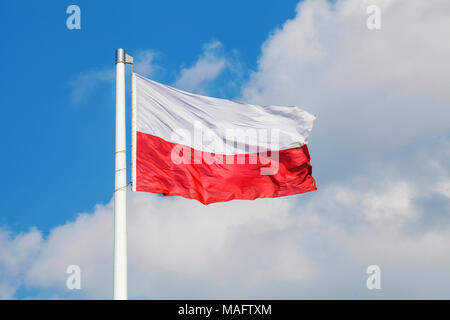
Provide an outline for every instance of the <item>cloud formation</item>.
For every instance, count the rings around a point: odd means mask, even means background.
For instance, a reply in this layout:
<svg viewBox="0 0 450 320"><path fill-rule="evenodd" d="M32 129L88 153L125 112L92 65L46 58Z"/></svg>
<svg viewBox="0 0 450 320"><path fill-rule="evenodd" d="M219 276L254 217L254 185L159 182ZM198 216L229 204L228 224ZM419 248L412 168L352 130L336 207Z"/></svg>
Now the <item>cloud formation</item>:
<svg viewBox="0 0 450 320"><path fill-rule="evenodd" d="M133 67L135 72L136 72L144 76L149 77L154 76L155 72L161 69L161 67L154 63L155 57L158 55L152 50L146 49L148 50L142 50L135 53L135 57L133 57L135 62Z"/></svg>
<svg viewBox="0 0 450 320"><path fill-rule="evenodd" d="M115 76L115 68L96 69L92 69L76 75L70 79L69 86L71 89L70 100L72 104L86 103L88 101L92 98L92 94L102 86L109 87L108 96L112 96L110 91L114 92ZM152 50L147 49L145 50L137 50L134 54L134 71L148 77L155 75L158 70L159 72L162 68L154 63L155 57L158 55Z"/></svg>
<svg viewBox="0 0 450 320"><path fill-rule="evenodd" d="M275 31L264 44L257 70L243 89L243 99L257 103L270 104L298 105L318 115L311 145L316 166L327 167L332 172L346 173L373 160L383 161L401 147L416 149L415 145L428 143L449 132L450 109L448 105L450 98L450 65L446 61L450 53L450 44L442 39L450 29L450 22L447 18L450 13L449 1L372 1L346 0L333 3L322 1L303 1L298 5L296 18L286 22L281 29ZM381 8L382 29L377 32L366 28L366 7L371 4L378 4Z"/></svg>
<svg viewBox="0 0 450 320"><path fill-rule="evenodd" d="M430 1L412 0L343 0L333 3L323 0L310 0L299 3L296 17L271 34L263 46L257 69L242 89L242 98L253 103L298 105L318 116L310 141L313 169L320 189L314 193L283 198L221 203L205 207L194 201L178 198L166 198L144 193L128 193L129 296L136 298L449 298L448 290L450 262L450 122L450 66L446 61L450 53L450 45L445 36L450 30L450 2L443 0ZM0 286L0 297L12 297L20 286L38 288L52 297L69 298L110 298L112 294L113 208L111 203L95 207L93 212L79 215L76 220L55 228L44 238L37 228L16 236L0 228ZM209 43L195 64L181 72L176 84L189 90L208 89L204 84L216 78L227 66L227 59L220 55L220 43ZM66 266L77 263L82 269L82 291L73 293L65 288ZM382 271L382 290L369 291L366 287L366 267L372 264L379 265ZM382 29L374 32L366 28L366 7L372 4L381 5Z"/></svg>
<svg viewBox="0 0 450 320"><path fill-rule="evenodd" d="M92 70L79 74L75 76L69 81L69 85L71 89L71 103L78 104L82 102L86 102L88 99L95 91L100 86L105 84L110 86L114 83L115 79L115 69L111 68L110 69Z"/></svg>
<svg viewBox="0 0 450 320"><path fill-rule="evenodd" d="M240 63L237 57L236 51L226 52L221 42L214 40L207 43L203 46L203 50L193 65L189 67L182 68L179 75L172 85L183 90L206 95L217 93L222 95L225 90L214 90L214 85L217 85L216 81L223 75L228 72L227 82L219 85L229 87L234 87L239 84L242 79L242 72Z"/></svg>
<svg viewBox="0 0 450 320"><path fill-rule="evenodd" d="M444 225L440 217L429 217L429 207L419 204L434 199L445 200L440 193L431 189L423 193L420 186L403 178L384 179L380 185L371 183L373 176L367 176L363 179L355 178L345 185L334 183L309 196L229 202L207 206L182 198L162 198L156 195L129 192L128 198L129 293L131 298L390 298L398 297L423 298L442 298L446 296L450 251L448 216ZM9 270L9 277L2 279L2 287L22 285L48 291L55 298L111 298L112 287L113 201L105 206L98 206L92 214L80 214L76 220L53 229L45 240L37 230L14 237L2 237L2 248L6 248L0 259L0 264ZM377 294L365 288L365 268L371 264L377 264L382 268L383 290ZM80 265L82 273L82 291L72 292L65 288L66 267L73 264ZM449 209L448 200L434 209L444 212ZM442 177L431 176L431 182Z"/></svg>

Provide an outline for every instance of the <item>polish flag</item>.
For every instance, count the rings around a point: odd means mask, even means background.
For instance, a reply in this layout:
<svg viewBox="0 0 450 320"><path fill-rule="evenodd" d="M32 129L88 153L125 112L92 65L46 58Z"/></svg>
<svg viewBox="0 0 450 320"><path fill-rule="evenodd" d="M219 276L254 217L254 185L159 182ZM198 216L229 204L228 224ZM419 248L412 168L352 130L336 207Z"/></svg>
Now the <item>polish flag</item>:
<svg viewBox="0 0 450 320"><path fill-rule="evenodd" d="M193 94L155 82L133 72L132 79L132 180L133 191L141 191L161 194L167 196L179 196L197 200L204 204L240 199L249 199L287 196L316 190L315 181L311 174L310 155L307 147L308 137L312 129L315 116L294 106L259 106Z"/></svg>

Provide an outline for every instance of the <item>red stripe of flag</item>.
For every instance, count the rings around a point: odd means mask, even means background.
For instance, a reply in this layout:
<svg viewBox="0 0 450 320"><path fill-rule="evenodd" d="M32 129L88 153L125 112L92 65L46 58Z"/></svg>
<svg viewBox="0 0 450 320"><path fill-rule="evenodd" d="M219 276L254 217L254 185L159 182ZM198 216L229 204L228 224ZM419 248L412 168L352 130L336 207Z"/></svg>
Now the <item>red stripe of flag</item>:
<svg viewBox="0 0 450 320"><path fill-rule="evenodd" d="M261 175L261 168L270 167L270 163L259 161L255 164L249 163L250 157L263 157L267 158L267 154L245 154L244 164L238 163L237 159L238 155L234 155L234 161L224 161L225 163L213 163L209 164L205 161L194 163L195 150L187 146L182 148L190 148L191 160L188 164L181 163L177 164L171 159L172 151L177 145L155 136L140 132L136 132L136 191L142 191L162 194L166 196L179 196L197 200L204 204L226 201L237 199L249 200L258 198L279 197L317 190L314 179L311 173L310 156L306 145L299 147L278 151L278 170L272 175ZM209 156L213 158L214 154L203 152L204 157Z"/></svg>

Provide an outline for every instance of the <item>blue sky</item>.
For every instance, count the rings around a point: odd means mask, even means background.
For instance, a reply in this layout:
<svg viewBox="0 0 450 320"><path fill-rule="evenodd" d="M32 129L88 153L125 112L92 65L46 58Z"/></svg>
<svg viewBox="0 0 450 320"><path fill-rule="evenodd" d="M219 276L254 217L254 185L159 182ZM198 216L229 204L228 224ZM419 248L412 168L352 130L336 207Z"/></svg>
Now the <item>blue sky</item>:
<svg viewBox="0 0 450 320"><path fill-rule="evenodd" d="M308 144L318 191L289 197L220 203L208 206L180 197L165 198L151 194L127 192L129 298L172 299L184 298L287 299L331 298L336 299L449 298L450 240L450 57L450 3L446 0L318 0L286 1L130 1L125 5L116 1L4 1L0 3L1 53L0 133L5 142L0 164L3 169L0 208L0 298L112 298L114 146L114 50L121 46L134 56L136 70L157 81L191 91L258 104L296 105L318 116ZM66 267L76 263L82 270L82 290L69 291L66 286ZM366 289L366 267L375 264L382 270L382 290ZM81 30L66 29L66 7L76 3L81 9ZM381 29L371 29L367 26L369 4L380 8Z"/></svg>
<svg viewBox="0 0 450 320"><path fill-rule="evenodd" d="M1 58L7 62L2 66L1 133L6 139L5 152L1 164L5 169L4 182L1 187L2 195L0 224L14 231L26 231L32 226L37 226L46 232L55 226L75 217L77 213L91 210L95 204L109 202L113 188L114 114L114 93L108 84L95 88L96 92L81 101L71 102L71 82L80 74L93 70L101 70L114 67L114 49L124 47L131 54L135 51L150 49L158 53L157 62L165 70L159 73L156 80L169 83L174 81L182 67L191 65L200 53L204 44L215 39L221 41L227 50L237 49L240 61L247 70L255 68L261 45L271 31L295 14L296 1L284 1L275 6L269 0L256 3L237 1L157 1L131 1L124 9L120 1L77 1L81 9L82 30L67 30L66 25L66 8L73 2L61 1L16 1L1 3L0 18L3 48Z"/></svg>

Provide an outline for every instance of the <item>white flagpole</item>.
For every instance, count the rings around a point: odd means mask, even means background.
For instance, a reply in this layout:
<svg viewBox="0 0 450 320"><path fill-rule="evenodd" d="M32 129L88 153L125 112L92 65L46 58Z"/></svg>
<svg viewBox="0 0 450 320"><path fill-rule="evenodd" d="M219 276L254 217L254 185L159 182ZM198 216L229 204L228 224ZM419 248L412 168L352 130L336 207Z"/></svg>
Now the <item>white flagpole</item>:
<svg viewBox="0 0 450 320"><path fill-rule="evenodd" d="M132 58L127 55L124 49L116 49L116 123L115 146L115 181L114 204L114 300L127 300L127 240L126 217L126 192L127 184L126 155L126 133L125 110L125 63L132 63Z"/></svg>

